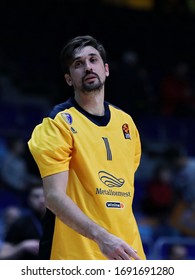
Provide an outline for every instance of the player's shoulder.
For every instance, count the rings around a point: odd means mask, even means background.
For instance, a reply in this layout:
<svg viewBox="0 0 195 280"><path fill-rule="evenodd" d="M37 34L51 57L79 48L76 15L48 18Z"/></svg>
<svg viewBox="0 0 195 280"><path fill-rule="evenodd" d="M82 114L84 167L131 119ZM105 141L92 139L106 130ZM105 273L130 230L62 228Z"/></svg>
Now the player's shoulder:
<svg viewBox="0 0 195 280"><path fill-rule="evenodd" d="M113 103L108 103L109 105L110 110L112 115L113 115L115 120L123 122L124 124L126 123L132 127L136 127L136 125L133 118L130 114L119 107L112 104Z"/></svg>
<svg viewBox="0 0 195 280"><path fill-rule="evenodd" d="M125 111L121 108L111 103L107 102L106 103L108 104L111 111L114 111L118 114L123 115L127 117L131 118L130 114Z"/></svg>
<svg viewBox="0 0 195 280"><path fill-rule="evenodd" d="M122 109L114 104L107 101L105 101L106 105L107 103L108 105L110 108L110 109L114 110L119 111L126 114L126 112Z"/></svg>
<svg viewBox="0 0 195 280"><path fill-rule="evenodd" d="M54 119L58 113L59 113L67 109L69 109L73 107L75 107L75 105L73 99L74 98L69 98L69 99L62 103L60 103L54 106L52 110L50 112L47 117L52 118L50 119Z"/></svg>

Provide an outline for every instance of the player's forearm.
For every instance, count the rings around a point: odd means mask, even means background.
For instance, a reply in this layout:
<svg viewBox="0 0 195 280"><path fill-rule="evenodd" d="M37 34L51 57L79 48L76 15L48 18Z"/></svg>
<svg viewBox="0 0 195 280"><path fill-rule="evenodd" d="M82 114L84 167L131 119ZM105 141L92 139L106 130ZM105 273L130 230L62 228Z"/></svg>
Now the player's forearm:
<svg viewBox="0 0 195 280"><path fill-rule="evenodd" d="M98 235L106 234L106 230L101 227L93 221L81 211L79 207L66 195L63 193L60 195L59 193L57 194L52 193L52 195L48 195L46 200L47 202L47 207L63 222L68 226L70 227L82 235L90 239L95 240L96 240Z"/></svg>

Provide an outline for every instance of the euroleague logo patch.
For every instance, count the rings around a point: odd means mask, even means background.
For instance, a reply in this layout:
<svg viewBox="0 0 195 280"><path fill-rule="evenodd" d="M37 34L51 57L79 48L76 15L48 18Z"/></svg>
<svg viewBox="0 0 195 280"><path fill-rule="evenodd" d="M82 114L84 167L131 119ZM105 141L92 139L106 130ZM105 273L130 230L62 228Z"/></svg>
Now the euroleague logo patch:
<svg viewBox="0 0 195 280"><path fill-rule="evenodd" d="M62 118L70 125L72 124L72 116L68 113L61 113Z"/></svg>
<svg viewBox="0 0 195 280"><path fill-rule="evenodd" d="M122 125L122 129L125 139L131 139L129 129L129 127L127 123L126 123Z"/></svg>
<svg viewBox="0 0 195 280"><path fill-rule="evenodd" d="M120 202L114 202L108 201L110 202L106 202L106 207L109 208L122 209L126 206L122 203Z"/></svg>

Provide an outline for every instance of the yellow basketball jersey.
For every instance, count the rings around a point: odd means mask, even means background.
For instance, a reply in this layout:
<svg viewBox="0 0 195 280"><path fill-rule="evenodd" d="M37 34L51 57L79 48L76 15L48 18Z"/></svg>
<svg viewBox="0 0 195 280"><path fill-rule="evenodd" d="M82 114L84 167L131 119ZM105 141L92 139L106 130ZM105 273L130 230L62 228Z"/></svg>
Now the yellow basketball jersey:
<svg viewBox="0 0 195 280"><path fill-rule="evenodd" d="M121 110L106 102L105 103L105 114L103 117L91 115L85 111L77 104L72 97L68 101L55 107L49 116L43 119L42 123L36 126L28 143L31 152L39 168L42 177L64 171L69 170L69 176L67 189L67 193L85 214L95 222L106 229L111 233L121 238L138 251L142 259L145 259L141 241L137 225L132 210L132 205L134 193L134 174L139 164L141 152L141 148L139 134L135 125L131 117ZM47 226L47 231L43 236L41 244L46 244L45 247L41 245L41 250L45 251L44 258L71 260L102 260L106 259L95 242L87 238L82 236L64 224L56 217L52 218L52 214L49 210L46 215L45 222Z"/></svg>

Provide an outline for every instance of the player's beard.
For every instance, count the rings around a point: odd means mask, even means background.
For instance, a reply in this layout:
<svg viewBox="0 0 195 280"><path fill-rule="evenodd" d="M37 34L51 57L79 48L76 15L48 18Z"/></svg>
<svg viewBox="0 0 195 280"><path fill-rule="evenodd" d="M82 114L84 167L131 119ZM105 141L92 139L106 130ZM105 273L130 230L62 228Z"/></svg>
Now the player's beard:
<svg viewBox="0 0 195 280"><path fill-rule="evenodd" d="M85 83L84 78L82 81L82 91L87 92L101 91L101 90L103 87L105 83L105 79L102 83L98 75L96 75L97 81L96 81L92 83Z"/></svg>

